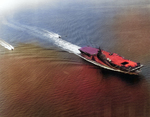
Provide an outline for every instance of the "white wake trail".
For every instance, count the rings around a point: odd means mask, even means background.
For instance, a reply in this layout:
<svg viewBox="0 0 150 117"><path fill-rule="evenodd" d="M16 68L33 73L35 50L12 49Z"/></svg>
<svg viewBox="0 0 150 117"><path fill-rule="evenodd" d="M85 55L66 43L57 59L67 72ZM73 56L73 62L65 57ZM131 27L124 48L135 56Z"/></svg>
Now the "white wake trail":
<svg viewBox="0 0 150 117"><path fill-rule="evenodd" d="M66 41L62 39L61 40L61 36L55 33L47 31L48 30L42 30L46 33L42 33L45 34L42 36L45 36L49 38L49 40L50 38L52 42L53 41L55 45L56 45L71 53L78 54L81 52L77 49L82 48L76 45Z"/></svg>
<svg viewBox="0 0 150 117"><path fill-rule="evenodd" d="M3 40L1 38L0 41L0 45L1 45L9 50L14 50L14 47L9 44Z"/></svg>
<svg viewBox="0 0 150 117"><path fill-rule="evenodd" d="M28 33L29 34L39 37L43 40L49 41L65 50L66 51L70 52L71 53L78 54L81 52L78 50L80 47L76 45L66 41L60 38L62 37L60 35L53 32L51 32L47 30L31 26L24 25L16 23L13 24L6 21L2 23L4 23L4 24L17 30L24 31Z"/></svg>

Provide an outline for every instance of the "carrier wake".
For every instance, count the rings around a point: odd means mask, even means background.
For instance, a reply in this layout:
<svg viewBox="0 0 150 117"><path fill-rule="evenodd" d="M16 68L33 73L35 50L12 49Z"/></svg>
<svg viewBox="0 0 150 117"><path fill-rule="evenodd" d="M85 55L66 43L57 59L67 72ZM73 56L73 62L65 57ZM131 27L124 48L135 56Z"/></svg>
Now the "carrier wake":
<svg viewBox="0 0 150 117"><path fill-rule="evenodd" d="M53 32L51 32L47 30L32 26L24 25L17 23L10 23L6 21L3 21L3 25L4 24L14 29L25 32L31 35L38 37L43 40L45 41L49 41L51 43L56 44L54 45L58 46L66 51L70 52L71 53L78 54L81 52L78 50L80 47L76 45L66 41L59 37L62 37L58 34Z"/></svg>

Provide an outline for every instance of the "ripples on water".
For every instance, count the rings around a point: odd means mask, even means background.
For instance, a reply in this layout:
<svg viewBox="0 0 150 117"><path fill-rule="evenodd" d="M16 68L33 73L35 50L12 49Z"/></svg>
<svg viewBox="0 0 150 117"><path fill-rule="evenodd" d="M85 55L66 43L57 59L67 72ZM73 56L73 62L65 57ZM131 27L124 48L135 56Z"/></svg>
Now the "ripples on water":
<svg viewBox="0 0 150 117"><path fill-rule="evenodd" d="M0 71L1 77L0 88L1 94L0 98L1 102L0 110L1 108L1 116L5 117L12 116L19 116L23 117L30 116L63 116L67 117L74 116L102 116L106 117L113 116L125 116L140 117L149 115L149 97L148 84L144 77L140 76L132 76L120 74L115 72L111 72L97 67L87 63L76 56L76 55L62 51L55 47L51 47L51 49L46 49L41 47L37 45L25 44L27 45L21 44L12 51L1 50L1 57L0 61L1 67Z"/></svg>
<svg viewBox="0 0 150 117"><path fill-rule="evenodd" d="M147 4L141 1L140 6L134 2L129 2L129 8L127 3L118 2L115 4L109 1L108 2L88 1L84 3L83 1L69 2L70 1L52 4L42 7L36 7L14 12L11 15L3 17L0 23L0 38L1 38L15 46L14 51L8 51L4 48L0 47L0 93L0 116L5 117L27 117L31 116L36 117L77 117L75 116L86 117L149 117L150 102L149 93L150 80L149 61L150 56L149 41L150 34L149 33L149 18L147 17L149 14L149 7L143 4ZM115 52L127 58L144 64L143 72L138 76L126 75L102 69L90 64L76 56L74 53L78 53L78 47L88 45L95 47L101 46L104 49L110 51Z"/></svg>

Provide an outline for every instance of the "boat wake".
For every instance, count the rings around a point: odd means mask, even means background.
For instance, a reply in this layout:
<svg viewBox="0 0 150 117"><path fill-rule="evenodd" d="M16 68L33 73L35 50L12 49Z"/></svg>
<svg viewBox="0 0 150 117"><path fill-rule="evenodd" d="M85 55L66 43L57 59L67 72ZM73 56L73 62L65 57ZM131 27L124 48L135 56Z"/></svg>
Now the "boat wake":
<svg viewBox="0 0 150 117"><path fill-rule="evenodd" d="M1 45L7 49L10 50L14 50L14 47L6 42L4 40L0 39L0 45Z"/></svg>
<svg viewBox="0 0 150 117"><path fill-rule="evenodd" d="M58 46L62 49L71 53L78 54L81 52L78 50L80 47L69 42L62 39L60 35L56 33L52 32L51 32L47 30L32 26L24 25L17 23L10 23L6 21L5 21L2 23L8 26L17 30L25 32L32 35L40 38L40 39L48 41L56 45L57 46Z"/></svg>

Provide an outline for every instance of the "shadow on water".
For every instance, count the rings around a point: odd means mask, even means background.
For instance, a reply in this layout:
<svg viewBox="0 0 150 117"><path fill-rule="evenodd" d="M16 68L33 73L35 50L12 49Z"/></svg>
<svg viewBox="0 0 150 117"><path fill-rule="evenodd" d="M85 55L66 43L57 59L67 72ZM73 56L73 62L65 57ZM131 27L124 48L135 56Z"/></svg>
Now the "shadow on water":
<svg viewBox="0 0 150 117"><path fill-rule="evenodd" d="M133 84L132 85L140 83L144 78L145 77L140 74L138 75L131 75L117 72L104 69L102 69L101 72L102 73L104 78L108 78L114 76L129 84Z"/></svg>

